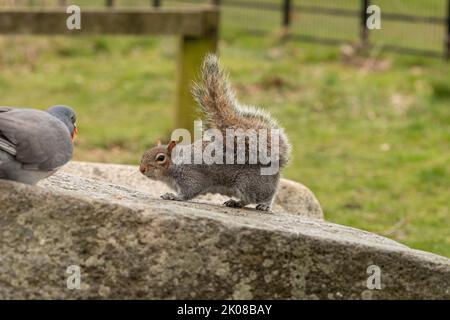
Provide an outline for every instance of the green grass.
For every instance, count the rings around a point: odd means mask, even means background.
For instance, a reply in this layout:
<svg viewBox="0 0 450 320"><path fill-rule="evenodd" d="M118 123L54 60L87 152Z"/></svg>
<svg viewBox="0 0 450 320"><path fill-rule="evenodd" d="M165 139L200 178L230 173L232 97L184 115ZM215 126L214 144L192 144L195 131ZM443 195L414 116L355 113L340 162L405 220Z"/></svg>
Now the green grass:
<svg viewBox="0 0 450 320"><path fill-rule="evenodd" d="M245 103L259 105L271 111L285 127L294 146L292 163L283 174L288 178L300 181L312 189L323 206L327 220L379 233L418 249L426 250L450 257L450 166L450 64L437 59L389 55L377 52L364 57L343 58L339 48L278 41L273 35L266 38L250 37L231 27L223 30L224 38L220 45L223 64L230 72L240 99ZM0 39L0 93L2 105L23 106L42 108L58 103L72 105L79 114L80 136L76 144L75 159L82 160L137 164L144 150L160 138L166 141L172 128L174 105L176 41L172 38L111 37L78 38L4 37Z"/></svg>

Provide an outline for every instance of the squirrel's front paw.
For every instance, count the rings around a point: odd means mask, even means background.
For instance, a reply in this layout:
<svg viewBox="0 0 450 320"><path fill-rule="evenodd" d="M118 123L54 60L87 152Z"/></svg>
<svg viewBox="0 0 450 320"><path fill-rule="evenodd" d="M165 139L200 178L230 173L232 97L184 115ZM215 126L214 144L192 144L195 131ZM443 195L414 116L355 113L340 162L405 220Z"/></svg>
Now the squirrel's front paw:
<svg viewBox="0 0 450 320"><path fill-rule="evenodd" d="M161 198L165 200L179 200L179 199L175 194L171 193L166 193L162 195Z"/></svg>

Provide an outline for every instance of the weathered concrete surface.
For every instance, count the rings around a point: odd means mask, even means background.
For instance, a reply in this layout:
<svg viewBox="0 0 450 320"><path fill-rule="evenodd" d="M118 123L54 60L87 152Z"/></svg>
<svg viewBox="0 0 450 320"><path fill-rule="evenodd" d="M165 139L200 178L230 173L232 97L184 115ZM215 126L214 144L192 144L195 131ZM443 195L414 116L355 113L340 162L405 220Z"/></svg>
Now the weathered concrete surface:
<svg viewBox="0 0 450 320"><path fill-rule="evenodd" d="M165 201L142 192L61 172L37 187L0 180L0 298L207 298L276 298L337 299L450 298L450 259L408 248L393 241L370 233L317 220L284 213L265 214L250 210L241 210L206 204ZM77 264L81 269L81 290L66 289L66 267ZM374 264L381 268L381 290L367 290L367 267Z"/></svg>
<svg viewBox="0 0 450 320"><path fill-rule="evenodd" d="M164 183L150 180L141 174L137 166L110 164L83 162L76 162L74 161L63 167L62 172L87 178L124 186L144 192L154 197L159 197L163 194L171 191ZM320 204L312 192L306 187L299 183L282 178L274 201L273 208L273 212L288 212L306 217L318 219L323 219L323 213ZM197 198L191 201L198 202L216 204L222 204L230 198L224 196L208 194Z"/></svg>

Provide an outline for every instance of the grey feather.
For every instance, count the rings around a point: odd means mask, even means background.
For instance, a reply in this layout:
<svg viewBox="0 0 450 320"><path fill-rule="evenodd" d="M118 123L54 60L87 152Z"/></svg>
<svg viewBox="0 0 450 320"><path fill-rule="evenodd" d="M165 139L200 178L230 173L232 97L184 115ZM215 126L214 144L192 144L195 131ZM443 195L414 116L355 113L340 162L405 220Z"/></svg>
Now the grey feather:
<svg viewBox="0 0 450 320"><path fill-rule="evenodd" d="M17 154L17 151L14 145L7 140L0 137L0 150L2 150L9 153L10 154L14 156Z"/></svg>

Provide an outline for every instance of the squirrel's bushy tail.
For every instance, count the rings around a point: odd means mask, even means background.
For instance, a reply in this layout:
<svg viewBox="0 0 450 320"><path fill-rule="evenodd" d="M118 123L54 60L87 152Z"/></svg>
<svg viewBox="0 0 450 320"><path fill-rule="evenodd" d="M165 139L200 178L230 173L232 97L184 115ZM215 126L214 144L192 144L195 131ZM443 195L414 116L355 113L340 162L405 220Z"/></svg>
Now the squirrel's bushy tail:
<svg viewBox="0 0 450 320"><path fill-rule="evenodd" d="M291 148L283 129L279 127L276 121L266 112L257 108L240 105L235 98L234 92L230 86L228 79L228 75L220 68L219 60L216 55L208 54L203 62L201 83L196 83L193 88L193 96L198 103L204 116L207 127L217 129L221 131L225 139L226 135L226 129L242 129L245 131L251 129L256 130L263 129L267 129L269 134L272 129L278 129L279 135L279 158L281 167L285 166L289 159ZM272 151L270 138L267 142L268 152Z"/></svg>

